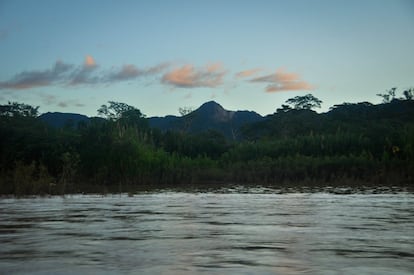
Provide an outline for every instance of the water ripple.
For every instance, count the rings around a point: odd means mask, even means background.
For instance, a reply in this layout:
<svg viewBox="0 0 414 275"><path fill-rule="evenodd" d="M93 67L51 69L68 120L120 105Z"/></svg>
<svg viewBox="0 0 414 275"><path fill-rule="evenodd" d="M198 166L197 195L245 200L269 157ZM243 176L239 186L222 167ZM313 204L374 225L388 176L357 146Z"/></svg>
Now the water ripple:
<svg viewBox="0 0 414 275"><path fill-rule="evenodd" d="M414 193L394 188L367 189L333 188L315 189L307 188L305 193L297 191L301 188L283 189L235 187L234 188L192 193L168 191L137 194L133 196L121 195L98 196L94 195L80 195L61 197L16 199L12 198L0 198L0 273L51 273L55 274L78 273L100 273L113 274L126 273L155 274L164 273L189 274L205 273L210 274L287 274L352 273L411 274L414 270Z"/></svg>

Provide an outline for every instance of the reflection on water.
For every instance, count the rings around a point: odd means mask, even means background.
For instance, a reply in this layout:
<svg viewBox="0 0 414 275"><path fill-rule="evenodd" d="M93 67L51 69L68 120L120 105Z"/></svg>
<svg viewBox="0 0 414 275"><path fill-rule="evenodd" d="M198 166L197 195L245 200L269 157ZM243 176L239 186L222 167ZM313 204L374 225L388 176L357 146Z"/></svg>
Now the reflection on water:
<svg viewBox="0 0 414 275"><path fill-rule="evenodd" d="M395 189L365 191L344 189L292 192L261 188L235 188L213 192L172 192L144 193L133 196L121 195L100 196L96 195L81 195L61 197L16 199L0 198L0 273L37 273L41 274L92 273L116 274L120 273L163 274L303 274L410 274L414 273L414 193Z"/></svg>

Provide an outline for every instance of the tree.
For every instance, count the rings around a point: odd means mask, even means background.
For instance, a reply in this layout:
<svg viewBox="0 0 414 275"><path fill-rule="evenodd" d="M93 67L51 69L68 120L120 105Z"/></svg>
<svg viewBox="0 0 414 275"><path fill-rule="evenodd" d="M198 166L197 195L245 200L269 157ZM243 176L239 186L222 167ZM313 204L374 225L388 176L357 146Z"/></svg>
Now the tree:
<svg viewBox="0 0 414 275"><path fill-rule="evenodd" d="M376 95L383 98L383 102L384 104L389 103L393 100L395 99L396 93L396 89L398 88L394 87L390 89L383 94L378 94Z"/></svg>
<svg viewBox="0 0 414 275"><path fill-rule="evenodd" d="M117 120L124 116L127 112L132 111L138 111L141 115L142 116L141 112L136 108L125 103L116 102L112 101L108 101L109 105L109 106L104 104L97 110L98 114L98 115L107 117L110 120Z"/></svg>
<svg viewBox="0 0 414 275"><path fill-rule="evenodd" d="M278 113L285 113L293 109L289 106L284 104L282 104L280 109L279 107L276 111Z"/></svg>
<svg viewBox="0 0 414 275"><path fill-rule="evenodd" d="M185 116L193 112L193 108L191 107L180 107L178 110L180 115L183 116Z"/></svg>
<svg viewBox="0 0 414 275"><path fill-rule="evenodd" d="M26 104L15 102L8 102L8 104L6 105L0 105L0 116L7 116L14 117L18 116L27 117L36 117L38 116L38 112L39 106L35 107Z"/></svg>
<svg viewBox="0 0 414 275"><path fill-rule="evenodd" d="M300 110L309 110L313 108L321 108L321 105L322 101L315 97L311 94L308 94L304 96L297 96L286 101L287 104L293 106L293 109ZM287 105L284 105L284 109L286 109Z"/></svg>
<svg viewBox="0 0 414 275"><path fill-rule="evenodd" d="M142 112L138 109L131 109L133 110L129 110L122 113L120 118L119 119L120 122L124 125L135 126L139 128L143 129L148 127L148 121L146 120L145 115L141 113Z"/></svg>
<svg viewBox="0 0 414 275"><path fill-rule="evenodd" d="M413 100L414 98L414 88L411 88L406 90L403 92L403 96L404 95L406 100Z"/></svg>
<svg viewBox="0 0 414 275"><path fill-rule="evenodd" d="M178 110L180 114L183 118L183 131L187 133L192 124L194 117L195 119L195 115L193 112L193 108L191 107L180 107Z"/></svg>

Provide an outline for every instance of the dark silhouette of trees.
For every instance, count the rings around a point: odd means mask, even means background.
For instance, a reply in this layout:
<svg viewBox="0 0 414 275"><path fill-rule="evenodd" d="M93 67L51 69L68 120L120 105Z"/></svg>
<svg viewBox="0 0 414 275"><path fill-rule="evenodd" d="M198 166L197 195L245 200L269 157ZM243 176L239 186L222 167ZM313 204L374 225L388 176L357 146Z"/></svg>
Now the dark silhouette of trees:
<svg viewBox="0 0 414 275"><path fill-rule="evenodd" d="M382 97L383 101L383 103L389 103L396 98L396 87L394 87L385 92L384 94L378 93L377 96Z"/></svg>
<svg viewBox="0 0 414 275"><path fill-rule="evenodd" d="M128 114L132 114L130 113L134 111L134 115L138 115L143 116L140 111L136 108L132 106L125 103L110 101L108 101L109 105L103 104L98 110L97 109L98 115L103 116L110 120L115 120L119 119Z"/></svg>
<svg viewBox="0 0 414 275"><path fill-rule="evenodd" d="M180 115L183 116L185 116L193 112L194 111L193 108L189 107L180 107L178 110Z"/></svg>
<svg viewBox="0 0 414 275"><path fill-rule="evenodd" d="M298 110L310 110L314 108L321 108L321 105L322 101L311 94L308 94L304 96L297 96L293 98L287 100L286 103L291 106L291 108ZM281 110L285 110L287 106L286 105L282 105L283 109Z"/></svg>
<svg viewBox="0 0 414 275"><path fill-rule="evenodd" d="M114 122L119 136L122 136L129 127L134 127L141 130L147 130L149 126L144 114L142 114L140 110L132 106L125 103L116 102L112 101L108 101L109 105L102 105L97 111L99 115L104 116L110 121Z"/></svg>
<svg viewBox="0 0 414 275"><path fill-rule="evenodd" d="M406 90L403 92L403 94L406 100L413 100L414 98L414 88L411 88Z"/></svg>
<svg viewBox="0 0 414 275"><path fill-rule="evenodd" d="M6 105L0 105L0 116L15 116L32 117L36 117L38 116L38 112L39 106L35 107L26 104L15 102L8 102L8 104Z"/></svg>
<svg viewBox="0 0 414 275"><path fill-rule="evenodd" d="M396 93L397 89L397 87L394 87L390 89L383 94L380 93L376 95L380 97L383 99L382 103L385 104L390 103L395 100L413 100L414 98L414 88L410 88L403 91L402 94L405 97L397 97Z"/></svg>
<svg viewBox="0 0 414 275"><path fill-rule="evenodd" d="M289 106L285 104L282 104L280 109L279 107L276 111L278 113L282 113L287 112L293 109Z"/></svg>
<svg viewBox="0 0 414 275"><path fill-rule="evenodd" d="M245 126L238 140L227 139L222 133L212 130L192 135L182 131L171 131L163 132L149 128L145 116L136 108L127 104L114 102L102 106L98 112L107 118L93 118L78 127L53 128L35 117L37 109L25 104L10 104L2 106L0 118L0 194L59 194L81 192L122 192L157 187L207 185L211 183L253 183L275 185L304 183L309 184L412 184L414 176L414 103L409 93L405 100L395 99L388 103L375 105L368 102L337 104L329 112L319 114L311 110L322 102L312 96L298 97L289 100L293 108L285 104L281 110L261 121Z"/></svg>

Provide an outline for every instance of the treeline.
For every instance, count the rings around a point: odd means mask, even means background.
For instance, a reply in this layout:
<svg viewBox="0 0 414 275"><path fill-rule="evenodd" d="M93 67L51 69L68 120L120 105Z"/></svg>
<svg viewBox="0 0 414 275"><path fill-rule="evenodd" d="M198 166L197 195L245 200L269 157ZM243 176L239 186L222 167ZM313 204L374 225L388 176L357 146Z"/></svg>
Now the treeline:
<svg viewBox="0 0 414 275"><path fill-rule="evenodd" d="M59 194L85 192L132 192L142 189L181 186L204 186L233 183L277 185L294 184L414 184L414 102L412 98L398 99L394 98L382 104L374 105L366 102L354 104L347 103L335 106L327 113L319 114L311 110L319 101L309 97L301 99L305 105L296 100L290 101L292 107L285 105L263 121L245 126L243 130L243 140L237 142L228 140L220 133L212 131L192 136L183 131L165 132L150 128L144 115L136 108L123 103L111 102L97 110L105 119L95 118L77 125L69 124L62 128L52 128L37 118L38 109L25 104L13 103L0 106L0 193L21 195L32 194Z"/></svg>

